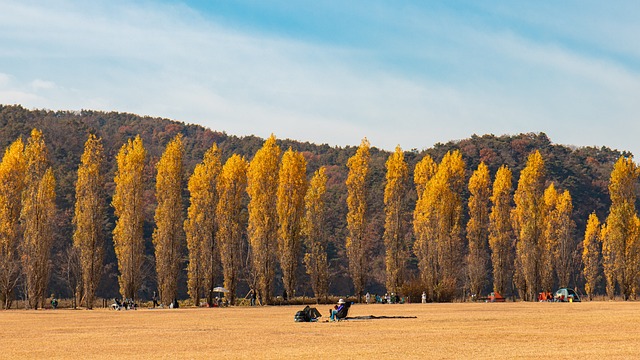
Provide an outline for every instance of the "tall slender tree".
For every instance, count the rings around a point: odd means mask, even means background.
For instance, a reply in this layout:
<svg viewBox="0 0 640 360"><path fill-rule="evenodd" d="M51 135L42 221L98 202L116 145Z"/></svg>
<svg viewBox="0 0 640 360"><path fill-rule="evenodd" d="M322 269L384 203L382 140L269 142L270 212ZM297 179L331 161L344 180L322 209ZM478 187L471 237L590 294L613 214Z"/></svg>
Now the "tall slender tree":
<svg viewBox="0 0 640 360"><path fill-rule="evenodd" d="M221 161L221 153L216 144L211 147L205 154L202 162L196 166L188 182L188 188L190 195L190 204L188 211L187 218L184 223L184 228L189 255L189 260L187 269L188 281L188 292L194 304L200 304L200 295L204 292L209 306L213 305L213 292L219 255L218 245L216 239L217 225L216 212L211 210L216 208L219 198L217 187L218 179L222 168Z"/></svg>
<svg viewBox="0 0 640 360"><path fill-rule="evenodd" d="M386 287L389 292L398 292L403 283L403 276L406 259L408 258L405 228L406 227L405 200L407 196L408 167L404 159L404 154L401 148L397 146L394 153L390 155L386 163L387 172L386 175L386 183L384 195L385 213L385 223L384 242L386 250L385 262L386 266Z"/></svg>
<svg viewBox="0 0 640 360"><path fill-rule="evenodd" d="M555 216L557 227L556 231L557 245L553 256L555 269L560 287L568 287L572 276L575 272L579 261L578 244L574 235L575 228L575 224L572 219L573 213L573 207L571 195L567 189L558 198L556 203Z"/></svg>
<svg viewBox="0 0 640 360"><path fill-rule="evenodd" d="M435 219L429 199L429 182L435 174L437 170L437 164L428 154L423 159L416 164L414 175L414 181L418 197L414 211L413 218L413 225L415 240L413 246L413 250L418 260L418 267L420 271L421 279L427 290L429 299L435 299L433 291L436 282L435 255L435 235L431 230L434 226Z"/></svg>
<svg viewBox="0 0 640 360"><path fill-rule="evenodd" d="M34 128L25 148L26 166L25 188L22 199L21 221L24 231L22 246L23 271L25 272L27 297L29 307L35 309L44 305L45 294L49 279L49 262L53 238L53 228L56 209L55 204L55 181L52 170L49 165L48 152L42 132Z"/></svg>
<svg viewBox="0 0 640 360"><path fill-rule="evenodd" d="M636 197L635 190L638 174L638 169L632 158L620 157L612 170L609 188L611 200L611 206L602 235L603 243L603 263L608 297L613 298L616 285L617 283L624 298L629 299L635 292L639 276L640 256L640 245L635 204Z"/></svg>
<svg viewBox="0 0 640 360"><path fill-rule="evenodd" d="M326 249L326 220L325 216L326 208L325 198L327 178L325 171L325 167L322 167L314 173L305 197L306 211L305 216L304 227L305 243L307 251L304 257L307 273L310 277L311 286L317 299L326 298L328 294L328 280L329 272Z"/></svg>
<svg viewBox="0 0 640 360"><path fill-rule="evenodd" d="M285 290L289 296L295 296L296 276L297 268L301 247L302 225L304 214L304 198L307 190L306 167L306 161L303 155L289 148L283 155L279 173L279 180L277 192L277 204L276 208L279 222L278 235L278 244L280 259L280 264L283 275L283 282Z"/></svg>
<svg viewBox="0 0 640 360"><path fill-rule="evenodd" d="M367 186L366 182L369 170L370 154L370 142L365 138L361 143L354 156L349 159L347 165L349 169L349 173L346 183L348 192L347 203L348 208L347 219L347 227L348 233L346 241L346 250L349 263L349 269L351 278L358 298L362 295L367 279L366 275L368 270L365 255L369 246L366 231L367 224L366 220L367 212Z"/></svg>
<svg viewBox="0 0 640 360"><path fill-rule="evenodd" d="M512 195L512 173L510 169L503 165L498 169L493 185L493 190L491 199L492 203L492 208L490 216L489 243L491 251L491 260L493 271L493 287L494 291L506 296L510 290L513 278L514 251L513 246L514 236L510 218Z"/></svg>
<svg viewBox="0 0 640 360"><path fill-rule="evenodd" d="M130 139L121 148L117 156L117 168L114 180L115 184L115 190L112 202L117 219L113 234L113 240L120 273L118 278L121 297L135 299L142 282L141 266L143 262L144 252L143 225L143 211L144 207L143 198L143 174L146 152L139 134L135 139Z"/></svg>
<svg viewBox="0 0 640 360"><path fill-rule="evenodd" d="M557 205L559 195L552 182L545 190L543 196L543 211L542 215L544 218L543 222L544 226L543 235L540 239L539 247L540 265L539 269L541 285L540 291L550 292L554 289L556 280L555 256L557 252L559 240L558 241L559 228L558 230L559 223Z"/></svg>
<svg viewBox="0 0 640 360"><path fill-rule="evenodd" d="M469 219L467 225L467 235L469 252L467 257L469 284L471 294L480 295L489 279L490 267L488 242L489 230L489 203L491 195L491 181L488 168L482 161L472 175L469 181L469 187L470 197L468 202L469 210Z"/></svg>
<svg viewBox="0 0 640 360"><path fill-rule="evenodd" d="M250 197L248 208L249 217L248 232L253 270L256 278L258 291L264 303L268 304L272 295L275 270L277 243L277 233L278 229L276 205L277 195L279 162L281 150L277 144L275 136L271 135L265 142L262 148L258 150L249 165L247 191Z"/></svg>
<svg viewBox="0 0 640 360"><path fill-rule="evenodd" d="M601 256L600 222L596 214L592 212L588 219L583 242L583 251L582 255L583 271L583 275L585 279L585 291L589 299L592 299L596 289L598 281L602 277Z"/></svg>
<svg viewBox="0 0 640 360"><path fill-rule="evenodd" d="M528 156L527 166L521 172L517 189L514 196L515 208L512 213L512 217L516 238L516 281L522 298L533 302L537 297L537 292L541 287L540 266L540 245L544 230L544 216L543 195L545 178L544 161L538 150Z"/></svg>
<svg viewBox="0 0 640 360"><path fill-rule="evenodd" d="M92 309L96 290L99 283L103 267L105 210L103 163L104 163L104 152L101 139L91 134L86 142L78 171L78 178L76 184L76 201L73 222L75 226L73 241L79 255L85 304L88 309Z"/></svg>
<svg viewBox="0 0 640 360"><path fill-rule="evenodd" d="M184 149L181 134L177 134L168 144L157 165L156 192L157 207L155 213L155 220L156 226L152 237L155 250L156 265L159 293L162 303L169 304L177 297L178 279L182 267L183 251L185 243L183 228L184 219L183 212L182 195L183 163Z"/></svg>
<svg viewBox="0 0 640 360"><path fill-rule="evenodd" d="M24 186L26 163L24 152L24 142L19 138L7 148L0 164L0 298L1 306L5 309L10 308L13 300L13 292L19 280L20 264L20 259L18 255L18 250L21 234L19 222L22 202L22 193Z"/></svg>
<svg viewBox="0 0 640 360"><path fill-rule="evenodd" d="M247 186L247 170L249 165L244 158L234 154L225 164L219 177L218 184L219 201L216 208L218 224L217 236L224 276L224 286L230 291L226 295L231 304L235 304L236 289L242 263L244 229L246 224L246 220L243 215L244 196Z"/></svg>

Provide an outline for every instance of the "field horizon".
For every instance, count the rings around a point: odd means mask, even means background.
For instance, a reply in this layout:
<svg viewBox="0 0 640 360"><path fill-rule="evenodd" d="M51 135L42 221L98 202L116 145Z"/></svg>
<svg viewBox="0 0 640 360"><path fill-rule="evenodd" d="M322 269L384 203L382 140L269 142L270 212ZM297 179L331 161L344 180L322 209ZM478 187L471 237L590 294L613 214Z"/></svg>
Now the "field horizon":
<svg viewBox="0 0 640 360"><path fill-rule="evenodd" d="M9 310L0 312L2 356L8 358L97 358L101 359L198 358L214 355L220 358L377 358L381 357L404 358L494 358L566 358L585 357L628 358L637 357L640 346L640 333L635 329L640 320L640 302L595 301L579 303L446 303L387 305L353 305L349 316L417 316L417 319L388 319L327 322L329 305L317 306L323 316L318 323L294 323L293 315L301 306L234 307L222 308L140 309L136 311L115 311L107 309L85 310Z"/></svg>

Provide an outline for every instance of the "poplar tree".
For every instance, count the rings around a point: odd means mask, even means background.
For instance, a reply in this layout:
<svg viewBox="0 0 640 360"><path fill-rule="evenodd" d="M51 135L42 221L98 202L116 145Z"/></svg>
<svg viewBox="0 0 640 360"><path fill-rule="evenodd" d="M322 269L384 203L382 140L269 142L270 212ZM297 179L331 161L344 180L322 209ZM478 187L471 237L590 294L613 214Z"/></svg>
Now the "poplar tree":
<svg viewBox="0 0 640 360"><path fill-rule="evenodd" d="M592 213L589 217L587 223L583 243L582 261L583 265L583 275L585 279L585 291L589 299L592 299L596 289L599 280L601 276L601 250L600 227L600 222L596 214Z"/></svg>
<svg viewBox="0 0 640 360"><path fill-rule="evenodd" d="M219 256L219 251L216 237L217 227L216 212L212 210L218 205L219 194L216 185L222 168L221 161L221 153L215 143L205 154L202 162L196 166L188 182L188 188L190 195L190 205L188 209L187 218L184 223L184 228L189 256L189 260L187 268L188 282L188 292L194 304L200 304L200 295L204 292L209 305L213 306L213 289L215 285L216 270Z"/></svg>
<svg viewBox="0 0 640 360"><path fill-rule="evenodd" d="M26 162L24 151L24 142L19 138L6 149L0 165L0 300L4 309L10 309L13 299L13 291L19 280L20 266L20 261L18 250L21 234L19 222L25 178Z"/></svg>
<svg viewBox="0 0 640 360"><path fill-rule="evenodd" d="M635 188L638 175L638 170L632 158L620 157L612 170L609 188L611 200L611 206L602 235L603 243L603 263L608 297L613 298L616 284L618 285L626 301L635 293L639 276L640 256L638 226L638 220L635 205Z"/></svg>
<svg viewBox="0 0 640 360"><path fill-rule="evenodd" d="M218 179L218 188L219 200L216 208L218 225L216 238L219 246L224 278L224 287L230 291L226 295L231 304L235 303L236 288L242 264L243 244L243 238L246 221L243 215L244 194L247 188L247 170L249 165L244 158L234 154L224 165Z"/></svg>
<svg viewBox="0 0 640 360"><path fill-rule="evenodd" d="M326 298L328 294L328 279L329 273L326 249L326 220L325 215L326 209L325 200L327 177L325 173L325 167L322 167L315 172L310 182L305 199L306 208L304 226L305 243L307 251L304 258L307 273L310 277L311 286L317 299Z"/></svg>
<svg viewBox="0 0 640 360"><path fill-rule="evenodd" d="M152 238L155 249L156 267L159 293L162 303L167 304L171 303L177 296L178 279L182 265L183 251L185 242L183 229L184 219L183 215L182 194L183 163L184 149L182 141L182 135L179 134L169 142L157 165L156 192L157 207L155 213L155 220L156 226Z"/></svg>
<svg viewBox="0 0 640 360"><path fill-rule="evenodd" d="M498 169L493 185L493 189L491 198L492 206L490 217L489 240L489 244L491 251L491 260L493 271L493 290L505 296L510 289L513 278L514 249L512 245L514 237L510 215L511 211L512 191L512 173L510 169L503 165Z"/></svg>
<svg viewBox="0 0 640 360"><path fill-rule="evenodd" d="M578 252L578 245L574 236L575 224L572 219L573 211L572 197L567 189L558 197L556 204L555 216L557 227L556 231L557 245L554 250L554 266L558 280L559 287L568 287L572 276L577 266Z"/></svg>
<svg viewBox="0 0 640 360"><path fill-rule="evenodd" d="M544 234L543 197L545 177L544 162L538 150L529 155L526 167L522 170L518 183L518 187L514 195L515 208L512 213L512 218L516 239L516 282L522 298L533 302L537 297L537 292L541 288L540 267L540 245Z"/></svg>
<svg viewBox="0 0 640 360"><path fill-rule="evenodd" d="M76 201L73 222L75 226L73 237L74 246L77 250L79 255L85 304L88 309L92 309L96 290L99 283L103 267L104 241L105 208L103 167L104 159L102 140L91 134L86 142L78 171L78 178L76 184Z"/></svg>
<svg viewBox="0 0 640 360"><path fill-rule="evenodd" d="M272 295L276 258L278 229L276 208L278 181L279 160L281 151L276 142L275 136L271 135L265 142L262 148L257 151L248 168L248 182L247 191L250 197L248 208L249 217L248 232L252 264L257 284L257 288L262 300L268 304Z"/></svg>
<svg viewBox="0 0 640 360"><path fill-rule="evenodd" d="M306 167L306 160L302 154L289 148L283 155L279 173L276 208L279 222L278 235L278 244L280 259L280 264L283 275L283 282L286 293L291 297L295 296L296 274L299 256L301 249L302 222L304 217L304 199L307 190Z"/></svg>
<svg viewBox="0 0 640 360"><path fill-rule="evenodd" d="M488 281L489 267L489 251L488 247L489 225L489 203L491 195L491 182L488 168L482 161L472 175L469 181L469 189L470 195L468 203L469 211L469 219L467 225L467 234L469 254L467 258L469 282L471 294L480 295Z"/></svg>
<svg viewBox="0 0 640 360"><path fill-rule="evenodd" d="M408 173L408 167L404 159L404 154L401 148L397 146L394 153L390 155L386 163L387 172L386 175L386 183L384 195L385 213L385 221L384 242L386 250L385 262L386 266L386 287L389 292L397 292L402 285L403 279L403 274L407 257L407 245L405 239L405 204Z"/></svg>
<svg viewBox="0 0 640 360"><path fill-rule="evenodd" d="M42 132L34 128L25 148L26 166L25 187L22 198L21 222L24 230L22 246L22 252L23 270L25 274L26 286L26 293L29 307L34 309L43 306L49 278L49 262L53 238L53 228L55 213L55 181L52 170L49 165L48 152Z"/></svg>
<svg viewBox="0 0 640 360"><path fill-rule="evenodd" d="M429 230L435 226L435 215L431 208L428 188L429 182L435 174L437 170L437 164L427 153L421 161L417 163L414 172L414 181L417 193L417 200L413 215L413 226L415 239L413 250L418 260L418 266L422 282L426 288L427 295L433 301L435 297L433 291L436 281L435 254L435 234Z"/></svg>
<svg viewBox="0 0 640 360"><path fill-rule="evenodd" d="M135 299L142 282L141 266L143 262L144 250L143 227L143 192L144 188L143 179L143 171L146 152L139 134L134 140L130 139L121 148L116 158L117 162L117 168L114 180L115 184L115 190L112 202L117 219L113 234L114 247L118 263L120 274L118 278L121 297Z"/></svg>
<svg viewBox="0 0 640 360"><path fill-rule="evenodd" d="M461 265L463 258L463 245L461 232L462 206L461 192L464 185L465 165L459 150L446 154L434 174L426 185L424 193L418 201L414 215L414 228L416 232L416 246L418 255L421 259L419 265L422 276L426 281L427 291L433 301L447 301L452 299L458 291L463 274Z"/></svg>
<svg viewBox="0 0 640 360"><path fill-rule="evenodd" d="M366 282L368 269L365 256L369 245L366 235L367 195L367 187L366 182L369 169L370 153L370 142L365 138L362 141L355 154L348 160L347 164L349 171L346 183L348 193L347 200L348 211L347 216L347 227L348 233L346 241L346 250L349 263L349 271L358 299L362 294Z"/></svg>
<svg viewBox="0 0 640 360"><path fill-rule="evenodd" d="M555 257L557 252L559 240L558 237L559 231L558 227L559 223L557 208L557 203L559 195L553 182L544 190L543 201L543 219L544 228L543 235L540 239L539 247L540 265L539 269L541 286L540 290L547 292L552 292L555 285L556 267Z"/></svg>

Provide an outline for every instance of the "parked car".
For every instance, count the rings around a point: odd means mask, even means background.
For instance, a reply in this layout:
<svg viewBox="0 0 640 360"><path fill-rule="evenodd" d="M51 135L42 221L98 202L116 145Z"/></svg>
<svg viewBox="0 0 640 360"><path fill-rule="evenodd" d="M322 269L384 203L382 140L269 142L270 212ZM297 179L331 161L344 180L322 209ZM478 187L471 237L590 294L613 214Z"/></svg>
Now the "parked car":
<svg viewBox="0 0 640 360"><path fill-rule="evenodd" d="M562 288L558 290L557 290L554 296L554 300L556 301L563 302L579 302L581 301L579 296L573 289L567 288Z"/></svg>

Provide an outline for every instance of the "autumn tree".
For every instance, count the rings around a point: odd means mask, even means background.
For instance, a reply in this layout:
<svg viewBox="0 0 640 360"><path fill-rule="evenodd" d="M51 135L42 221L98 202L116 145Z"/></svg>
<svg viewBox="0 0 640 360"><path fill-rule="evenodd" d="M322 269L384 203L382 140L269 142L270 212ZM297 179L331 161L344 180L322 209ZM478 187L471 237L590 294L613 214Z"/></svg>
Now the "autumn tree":
<svg viewBox="0 0 640 360"><path fill-rule="evenodd" d="M219 258L218 254L219 250L215 235L217 231L216 211L212 211L218 204L219 196L217 188L218 179L222 168L221 161L221 153L215 143L205 154L202 162L196 166L188 182L188 188L190 195L190 204L184 226L188 251L188 264L187 268L188 282L188 292L194 304L200 304L200 296L204 292L209 306L213 305L213 289L215 285L216 267Z"/></svg>
<svg viewBox="0 0 640 360"><path fill-rule="evenodd" d="M257 152L249 165L247 176L248 180L247 191L250 197L248 208L249 217L248 234L250 246L252 265L257 283L257 288L262 300L268 304L272 295L276 258L278 229L276 205L277 199L279 161L281 151L276 142L275 136L271 135Z"/></svg>
<svg viewBox="0 0 640 360"><path fill-rule="evenodd" d="M408 175L408 167L404 159L404 154L401 148L397 146L394 153L390 155L386 163L387 172L386 175L386 183L384 195L385 213L385 221L384 242L386 250L385 262L386 266L386 287L389 292L397 292L402 285L403 279L403 274L407 257L407 246L405 238L405 223L406 219L405 210L405 204Z"/></svg>
<svg viewBox="0 0 640 360"><path fill-rule="evenodd" d="M471 294L480 295L488 281L488 276L490 269L488 241L489 231L489 205L491 194L491 181L488 168L482 161L472 175L469 181L469 189L470 195L468 203L469 211L469 219L467 223L468 254L467 261L469 281L469 287Z"/></svg>
<svg viewBox="0 0 640 360"><path fill-rule="evenodd" d="M538 150L528 156L526 167L522 170L518 183L518 187L514 195L515 208L512 213L512 218L516 240L516 282L522 298L533 302L537 297L537 292L541 287L540 266L540 246L544 231L544 215L543 197L545 178L544 160Z"/></svg>
<svg viewBox="0 0 640 360"><path fill-rule="evenodd" d="M555 255L557 251L559 242L558 235L558 222L557 203L559 195L552 182L545 190L543 196L542 213L543 219L542 223L544 228L543 235L540 239L539 248L539 273L541 286L540 290L547 292L552 292L555 285L556 268Z"/></svg>
<svg viewBox="0 0 640 360"><path fill-rule="evenodd" d="M491 200L492 204L490 217L489 238L489 246L491 250L491 262L493 270L493 290L505 296L510 289L513 277L514 250L512 245L514 238L510 215L511 213L512 189L512 173L510 169L503 165L497 171L493 185Z"/></svg>
<svg viewBox="0 0 640 360"><path fill-rule="evenodd" d="M231 304L235 303L236 288L242 264L243 246L243 239L246 220L243 214L244 196L247 186L247 178L248 162L235 153L224 165L220 174L218 182L218 193L219 199L216 209L218 226L216 235L220 252L224 279L224 287L230 291L226 295Z"/></svg>
<svg viewBox="0 0 640 360"><path fill-rule="evenodd" d="M73 242L79 258L85 304L88 309L92 309L96 291L103 269L104 239L105 209L103 163L104 163L104 152L101 139L91 134L86 142L78 171L78 178L76 184L76 201L73 222L75 226L73 237Z"/></svg>
<svg viewBox="0 0 640 360"><path fill-rule="evenodd" d="M21 221L24 231L22 245L22 264L26 282L26 293L29 307L35 309L44 305L45 294L49 279L49 264L51 249L53 242L53 231L56 208L55 203L55 181L52 169L49 165L48 152L42 132L34 128L25 148L26 167L25 178L25 186L22 198Z"/></svg>
<svg viewBox="0 0 640 360"><path fill-rule="evenodd" d="M117 219L113 234L113 240L120 273L118 278L121 297L135 299L142 282L141 266L143 262L144 250L143 227L143 211L144 207L143 198L143 174L146 151L139 135L134 140L130 139L121 148L117 156L117 168L114 180L115 184L115 190L112 202Z"/></svg>
<svg viewBox="0 0 640 360"><path fill-rule="evenodd" d="M304 216L304 199L307 190L306 167L306 161L303 155L289 148L283 155L278 177L277 202L276 207L279 225L278 230L278 247L285 291L290 296L295 296L296 274L299 256L301 249L302 223Z"/></svg>
<svg viewBox="0 0 640 360"><path fill-rule="evenodd" d="M26 161L24 153L24 142L19 138L7 148L0 164L0 300L4 309L10 308L13 300L13 291L19 279L20 261L18 254L18 248L21 236L20 225L20 216L25 177Z"/></svg>
<svg viewBox="0 0 640 360"><path fill-rule="evenodd" d="M435 234L429 230L435 226L435 217L429 199L428 184L437 171L437 163L427 154L423 159L416 164L414 172L414 182L417 193L417 200L414 211L413 218L413 225L415 240L413 246L413 250L418 260L418 267L420 271L421 280L426 287L429 298L433 300L435 296L433 292L436 277L435 260Z"/></svg>
<svg viewBox="0 0 640 360"><path fill-rule="evenodd" d="M596 289L599 280L601 276L601 250L600 227L600 222L596 214L592 213L589 217L587 222L583 244L582 260L583 268L583 275L585 279L585 291L590 300L592 299Z"/></svg>
<svg viewBox="0 0 640 360"><path fill-rule="evenodd" d="M169 304L177 297L178 278L182 266L183 250L185 242L183 228L184 221L183 216L182 193L183 163L184 150L181 133L169 142L157 165L156 190L157 207L155 213L155 220L156 226L152 238L155 249L156 267L159 293L162 303Z"/></svg>
<svg viewBox="0 0 640 360"><path fill-rule="evenodd" d="M326 204L325 199L327 179L325 171L325 167L321 167L314 174L310 182L305 199L305 218L303 230L307 252L304 257L306 271L310 278L311 286L317 299L324 298L328 295L328 282L329 272L326 249Z"/></svg>
<svg viewBox="0 0 640 360"><path fill-rule="evenodd" d="M554 266L557 276L559 287L568 287L572 276L576 270L578 259L578 245L574 236L575 224L572 219L573 213L573 207L571 195L567 189L563 193L558 196L554 215L557 226L555 234L557 240L553 256Z"/></svg>
<svg viewBox="0 0 640 360"><path fill-rule="evenodd" d="M425 187L425 191L418 201L414 215L414 228L416 232L416 243L414 247L421 258L419 266L423 279L427 279L427 290L433 301L449 301L458 293L463 274L461 265L463 258L462 226L462 198L461 193L464 185L465 171L465 164L459 151L453 151L446 154Z"/></svg>
<svg viewBox="0 0 640 360"><path fill-rule="evenodd" d="M356 293L359 298L362 294L366 281L367 268L365 255L369 245L366 235L367 221L366 223L367 207L367 186L366 181L369 170L370 154L370 142L365 138L362 141L355 154L348 160L347 164L349 172L346 183L348 193L347 200L348 211L347 216L347 228L348 232L346 242L346 250L349 263L349 271Z"/></svg>
<svg viewBox="0 0 640 360"><path fill-rule="evenodd" d="M602 235L603 264L608 297L613 298L617 283L624 298L628 299L635 293L638 281L640 261L640 248L638 229L638 219L635 207L636 194L635 189L638 173L638 169L632 158L621 157L616 163L612 171L609 186L609 191L611 199L611 206Z"/></svg>

